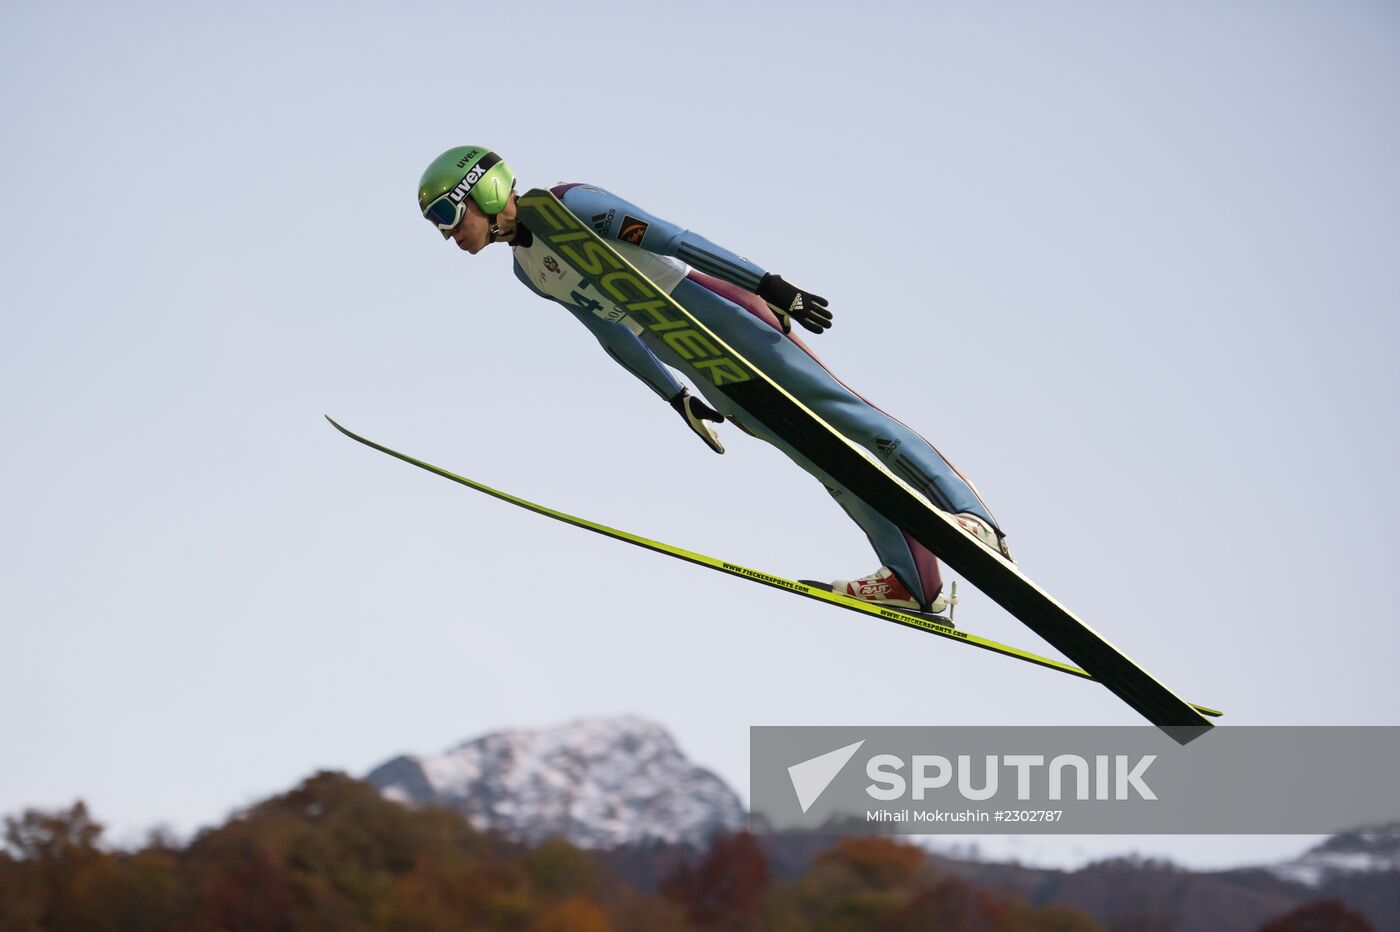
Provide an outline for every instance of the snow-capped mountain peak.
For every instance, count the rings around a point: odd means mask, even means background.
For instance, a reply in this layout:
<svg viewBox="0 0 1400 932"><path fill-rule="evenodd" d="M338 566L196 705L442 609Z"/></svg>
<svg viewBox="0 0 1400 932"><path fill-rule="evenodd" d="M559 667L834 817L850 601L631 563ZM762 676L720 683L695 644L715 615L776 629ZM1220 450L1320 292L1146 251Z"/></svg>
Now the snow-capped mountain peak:
<svg viewBox="0 0 1400 932"><path fill-rule="evenodd" d="M1271 871L1279 877L1312 886L1317 886L1339 875L1391 871L1400 872L1400 822L1383 825L1371 826L1333 835L1294 859L1274 866Z"/></svg>
<svg viewBox="0 0 1400 932"><path fill-rule="evenodd" d="M665 728L635 716L579 720L551 728L497 732L469 740L442 754L401 756L377 767L365 777L388 797L406 803L449 805L464 813L478 827L533 844L557 836L583 847L602 848L658 842L703 846L716 832L737 830L747 822L744 809L731 789L714 774L688 761Z"/></svg>

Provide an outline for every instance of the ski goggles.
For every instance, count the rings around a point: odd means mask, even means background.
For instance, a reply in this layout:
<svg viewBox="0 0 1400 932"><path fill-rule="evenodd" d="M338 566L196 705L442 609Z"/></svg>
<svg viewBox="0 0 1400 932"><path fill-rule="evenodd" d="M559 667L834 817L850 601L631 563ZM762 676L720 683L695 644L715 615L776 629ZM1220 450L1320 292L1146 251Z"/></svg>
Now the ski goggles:
<svg viewBox="0 0 1400 932"><path fill-rule="evenodd" d="M490 216L474 189L489 170L501 161L498 155L488 152L471 169L456 186L431 202L423 209L423 216L437 226L445 236L460 223L467 209L467 197L470 196Z"/></svg>

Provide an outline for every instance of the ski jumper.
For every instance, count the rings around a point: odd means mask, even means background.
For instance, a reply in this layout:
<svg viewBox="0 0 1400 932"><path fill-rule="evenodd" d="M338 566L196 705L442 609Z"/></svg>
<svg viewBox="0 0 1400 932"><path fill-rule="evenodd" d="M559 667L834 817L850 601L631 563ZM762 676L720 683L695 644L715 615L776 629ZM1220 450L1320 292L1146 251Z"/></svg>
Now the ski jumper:
<svg viewBox="0 0 1400 932"><path fill-rule="evenodd" d="M999 526L972 485L928 441L842 384L795 334L784 334L775 314L755 292L766 270L692 232L661 219L600 188L581 184L555 186L553 192L575 216L590 226L636 268L758 368L843 435L862 446L942 511L972 513L999 530ZM769 430L760 420L714 389L711 380L696 369L661 336L641 327L580 279L541 240L525 236L529 244L513 246L515 275L536 294L565 305L594 335L612 358L668 401L684 388L667 367L682 372L717 410L743 430L774 445L822 484L866 535L880 559L923 605L930 603L942 589L937 559L925 548Z"/></svg>

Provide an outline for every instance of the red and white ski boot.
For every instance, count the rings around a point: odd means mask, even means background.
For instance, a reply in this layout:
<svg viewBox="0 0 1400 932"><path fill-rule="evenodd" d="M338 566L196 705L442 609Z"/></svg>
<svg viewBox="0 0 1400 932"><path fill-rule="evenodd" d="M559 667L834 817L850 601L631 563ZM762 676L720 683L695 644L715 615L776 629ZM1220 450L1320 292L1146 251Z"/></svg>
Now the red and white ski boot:
<svg viewBox="0 0 1400 932"><path fill-rule="evenodd" d="M941 592L927 609L921 605L903 583L886 567L882 566L872 574L853 580L834 580L831 584L832 591L863 601L920 613L939 613L955 602Z"/></svg>

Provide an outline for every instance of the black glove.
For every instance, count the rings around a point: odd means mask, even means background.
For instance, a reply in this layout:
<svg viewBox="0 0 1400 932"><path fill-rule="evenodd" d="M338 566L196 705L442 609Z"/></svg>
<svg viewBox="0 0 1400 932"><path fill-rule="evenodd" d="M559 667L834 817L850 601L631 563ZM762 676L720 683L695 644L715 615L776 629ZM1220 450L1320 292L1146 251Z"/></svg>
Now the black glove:
<svg viewBox="0 0 1400 932"><path fill-rule="evenodd" d="M819 334L832 326L832 315L828 308L826 299L810 292L804 292L784 280L780 276L769 273L760 281L756 294L765 300L778 317L785 334L791 332L791 319L795 319L814 334Z"/></svg>
<svg viewBox="0 0 1400 932"><path fill-rule="evenodd" d="M670 404L685 420L690 428L716 453L724 454L724 447L715 431L705 421L719 423L724 421L723 415L711 408L699 399L689 394L688 389L684 388L670 400Z"/></svg>

